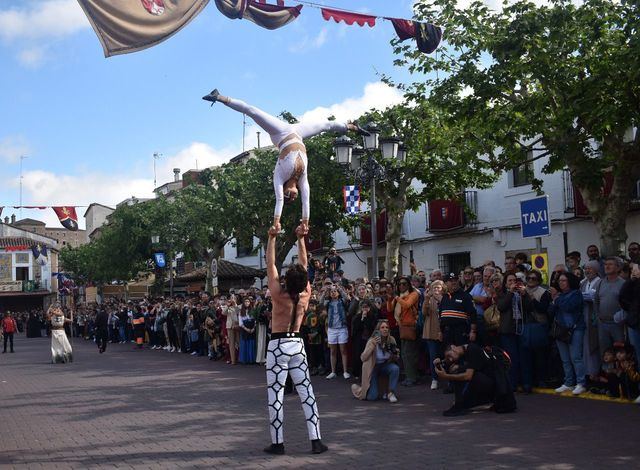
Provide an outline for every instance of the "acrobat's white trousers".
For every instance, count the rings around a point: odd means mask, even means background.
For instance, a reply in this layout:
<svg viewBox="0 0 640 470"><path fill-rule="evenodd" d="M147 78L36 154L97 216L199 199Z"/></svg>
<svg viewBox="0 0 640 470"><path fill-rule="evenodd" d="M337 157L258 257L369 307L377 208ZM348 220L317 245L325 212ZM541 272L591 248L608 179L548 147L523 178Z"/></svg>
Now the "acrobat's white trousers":
<svg viewBox="0 0 640 470"><path fill-rule="evenodd" d="M302 338L282 338L271 340L268 345L266 364L267 368L268 402L271 435L272 443L277 444L284 442L284 412L283 408L284 400L284 390L287 374L291 374L293 382L301 401L307 424L309 440L321 439L318 410L309 375L307 359Z"/></svg>

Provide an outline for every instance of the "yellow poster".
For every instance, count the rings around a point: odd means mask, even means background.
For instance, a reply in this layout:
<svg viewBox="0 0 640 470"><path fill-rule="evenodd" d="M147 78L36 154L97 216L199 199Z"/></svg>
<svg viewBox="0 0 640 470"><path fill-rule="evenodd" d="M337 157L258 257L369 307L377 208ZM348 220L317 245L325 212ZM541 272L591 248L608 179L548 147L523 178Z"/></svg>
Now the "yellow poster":
<svg viewBox="0 0 640 470"><path fill-rule="evenodd" d="M541 254L531 254L532 265L532 269L538 270L542 275L542 284L548 285L549 277L548 256L546 252Z"/></svg>

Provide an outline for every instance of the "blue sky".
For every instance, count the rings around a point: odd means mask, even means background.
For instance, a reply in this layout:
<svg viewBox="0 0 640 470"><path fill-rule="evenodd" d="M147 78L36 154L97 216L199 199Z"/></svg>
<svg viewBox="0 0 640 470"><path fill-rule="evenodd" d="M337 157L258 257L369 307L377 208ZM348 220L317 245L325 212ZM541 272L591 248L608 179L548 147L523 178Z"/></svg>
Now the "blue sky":
<svg viewBox="0 0 640 470"><path fill-rule="evenodd" d="M0 6L0 170L3 183L0 187L0 205L18 204L19 155L29 156L24 162L23 204L55 204L86 205L94 201L112 206L128 196L149 197L153 184L153 152L164 154L158 165L158 184L171 180L173 167L186 169L223 163L242 149L242 116L219 105L212 108L199 98L215 87L275 114L285 109L303 117L322 117L334 114L342 118L353 118L371 107L383 107L398 101L399 94L379 83L381 72L403 79L403 72L394 67L390 42L395 33L390 23L379 20L375 28L352 26L323 21L319 10L305 5L297 21L277 31L267 31L247 21L232 21L221 15L212 0L203 13L171 39L145 51L105 59L98 40L75 0L1 1ZM330 0L333 6L382 15L410 18L412 0ZM55 223L53 212L24 211L22 215ZM255 126L247 127L247 145L255 144ZM3 216L15 211L6 207Z"/></svg>

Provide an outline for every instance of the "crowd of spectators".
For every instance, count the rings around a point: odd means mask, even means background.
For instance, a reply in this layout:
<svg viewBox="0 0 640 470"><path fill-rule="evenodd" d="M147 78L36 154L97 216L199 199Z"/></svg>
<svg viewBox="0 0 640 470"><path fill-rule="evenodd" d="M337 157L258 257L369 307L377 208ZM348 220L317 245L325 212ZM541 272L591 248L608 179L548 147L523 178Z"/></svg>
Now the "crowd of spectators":
<svg viewBox="0 0 640 470"><path fill-rule="evenodd" d="M399 386L410 387L425 384L428 389L453 393L452 383L439 378L438 365L465 355L478 355L476 349L467 351L458 348L470 344L486 349L498 347L510 358L509 381L514 392L529 393L535 388L552 388L557 392L578 395L588 392L640 402L639 391L640 378L636 352L640 346L640 244L630 243L627 258L600 256L596 245L586 248L588 260L583 263L579 252L570 252L564 263L555 266L548 280L530 265L527 255L522 252L499 263L489 260L476 267L468 266L458 272L427 271L411 264L411 275L391 279L345 279L340 256L333 249L323 260L311 259L308 267L313 293L302 327L311 375L351 382L353 395L362 400L385 399L392 403L399 401ZM237 364L264 364L270 331L271 303L270 292L266 288L237 289L214 297L204 292L186 297L159 298L125 302L107 299L102 305L79 309L74 318L73 335L92 340L100 329L110 343L136 342L134 347L186 354ZM27 330L29 337L47 333L41 310L19 315L18 328ZM104 320L95 320L100 313Z"/></svg>

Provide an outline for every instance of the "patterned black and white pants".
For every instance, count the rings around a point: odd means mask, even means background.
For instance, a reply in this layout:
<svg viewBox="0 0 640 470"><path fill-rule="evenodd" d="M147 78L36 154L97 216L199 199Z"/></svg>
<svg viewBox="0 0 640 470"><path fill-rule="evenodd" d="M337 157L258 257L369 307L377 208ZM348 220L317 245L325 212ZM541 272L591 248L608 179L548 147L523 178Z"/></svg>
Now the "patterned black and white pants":
<svg viewBox="0 0 640 470"><path fill-rule="evenodd" d="M268 403L272 443L277 444L284 442L283 430L284 426L284 390L287 374L290 374L300 399L307 423L308 434L310 440L320 439L319 414L309 375L307 359L302 338L282 338L271 340L268 345L267 352L266 372L268 389Z"/></svg>

